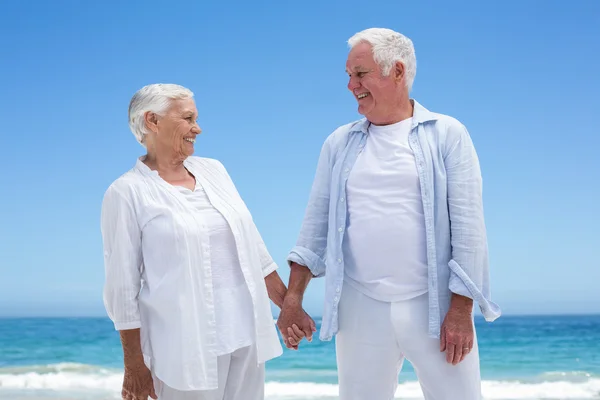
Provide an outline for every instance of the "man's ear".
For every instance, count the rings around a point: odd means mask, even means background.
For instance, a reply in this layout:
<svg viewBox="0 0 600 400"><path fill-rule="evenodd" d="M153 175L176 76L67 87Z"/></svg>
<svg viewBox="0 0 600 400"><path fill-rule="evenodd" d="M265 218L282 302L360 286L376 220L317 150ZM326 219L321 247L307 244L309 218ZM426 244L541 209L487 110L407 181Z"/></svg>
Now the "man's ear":
<svg viewBox="0 0 600 400"><path fill-rule="evenodd" d="M393 71L394 76L394 80L399 83L404 80L406 74L406 70L404 65L401 61L397 61L394 66Z"/></svg>

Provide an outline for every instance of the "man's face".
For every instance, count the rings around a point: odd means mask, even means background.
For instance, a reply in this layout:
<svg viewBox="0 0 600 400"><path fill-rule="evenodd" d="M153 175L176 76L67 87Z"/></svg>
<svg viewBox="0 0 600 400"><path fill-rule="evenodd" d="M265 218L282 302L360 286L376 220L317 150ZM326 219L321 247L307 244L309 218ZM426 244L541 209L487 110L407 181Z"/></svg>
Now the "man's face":
<svg viewBox="0 0 600 400"><path fill-rule="evenodd" d="M398 93L397 88L399 84L403 84L403 79L397 79L397 69L393 67L388 76L383 76L380 67L373 57L372 50L372 46L368 43L358 43L349 53L346 65L346 71L349 76L348 88L353 94L358 102L358 112L363 115L371 122L375 124L382 123L388 119L390 115L394 114L394 109L397 105L397 101Z"/></svg>

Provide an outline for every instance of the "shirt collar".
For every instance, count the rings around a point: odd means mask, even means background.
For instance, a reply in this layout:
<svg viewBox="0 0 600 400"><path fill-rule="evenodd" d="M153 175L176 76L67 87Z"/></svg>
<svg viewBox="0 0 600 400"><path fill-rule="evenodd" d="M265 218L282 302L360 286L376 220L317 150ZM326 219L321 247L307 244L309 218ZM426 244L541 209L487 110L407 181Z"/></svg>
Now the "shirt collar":
<svg viewBox="0 0 600 400"><path fill-rule="evenodd" d="M158 171L150 169L143 161L144 160L146 156L144 155L139 157L136 161L134 168L141 173L148 176L159 176ZM191 166L189 160L189 158L186 158L183 163L186 169L190 170Z"/></svg>
<svg viewBox="0 0 600 400"><path fill-rule="evenodd" d="M424 107L414 99L410 100L413 105L413 115L412 128L414 128L420 124L431 121L434 121L438 119L437 115ZM369 127L371 123L365 118L360 120L352 127L350 132L361 132L367 134Z"/></svg>

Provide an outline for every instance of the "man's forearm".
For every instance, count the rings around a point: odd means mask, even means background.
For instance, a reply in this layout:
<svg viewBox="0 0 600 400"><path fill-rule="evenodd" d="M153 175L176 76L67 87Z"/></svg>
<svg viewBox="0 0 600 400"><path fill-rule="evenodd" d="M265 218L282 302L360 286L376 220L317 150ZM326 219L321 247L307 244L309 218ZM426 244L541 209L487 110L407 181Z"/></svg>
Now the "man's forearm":
<svg viewBox="0 0 600 400"><path fill-rule="evenodd" d="M313 276L309 268L294 262L292 262L290 266L290 275L288 287L287 292L287 296L291 296L298 300L301 303L305 292L308 285Z"/></svg>
<svg viewBox="0 0 600 400"><path fill-rule="evenodd" d="M287 290L277 271L274 271L265 278L265 282L267 289L269 297L274 304L281 309Z"/></svg>
<svg viewBox="0 0 600 400"><path fill-rule="evenodd" d="M144 365L143 352L142 354L140 335L140 329L121 330L120 335L123 351L125 368L130 369L137 368Z"/></svg>
<svg viewBox="0 0 600 400"><path fill-rule="evenodd" d="M450 307L453 308L460 309L462 310L471 312L473 308L473 299L469 298L465 296L459 295L455 293L452 293Z"/></svg>

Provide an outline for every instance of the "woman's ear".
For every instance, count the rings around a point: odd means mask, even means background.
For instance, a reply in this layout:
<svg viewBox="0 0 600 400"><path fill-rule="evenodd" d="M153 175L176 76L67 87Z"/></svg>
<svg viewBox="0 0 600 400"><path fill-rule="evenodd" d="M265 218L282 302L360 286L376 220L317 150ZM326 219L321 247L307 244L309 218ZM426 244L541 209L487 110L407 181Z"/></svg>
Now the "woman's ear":
<svg viewBox="0 0 600 400"><path fill-rule="evenodd" d="M158 119L156 114L152 112L149 111L144 114L144 119L146 127L151 131L155 133L159 132L158 131Z"/></svg>

